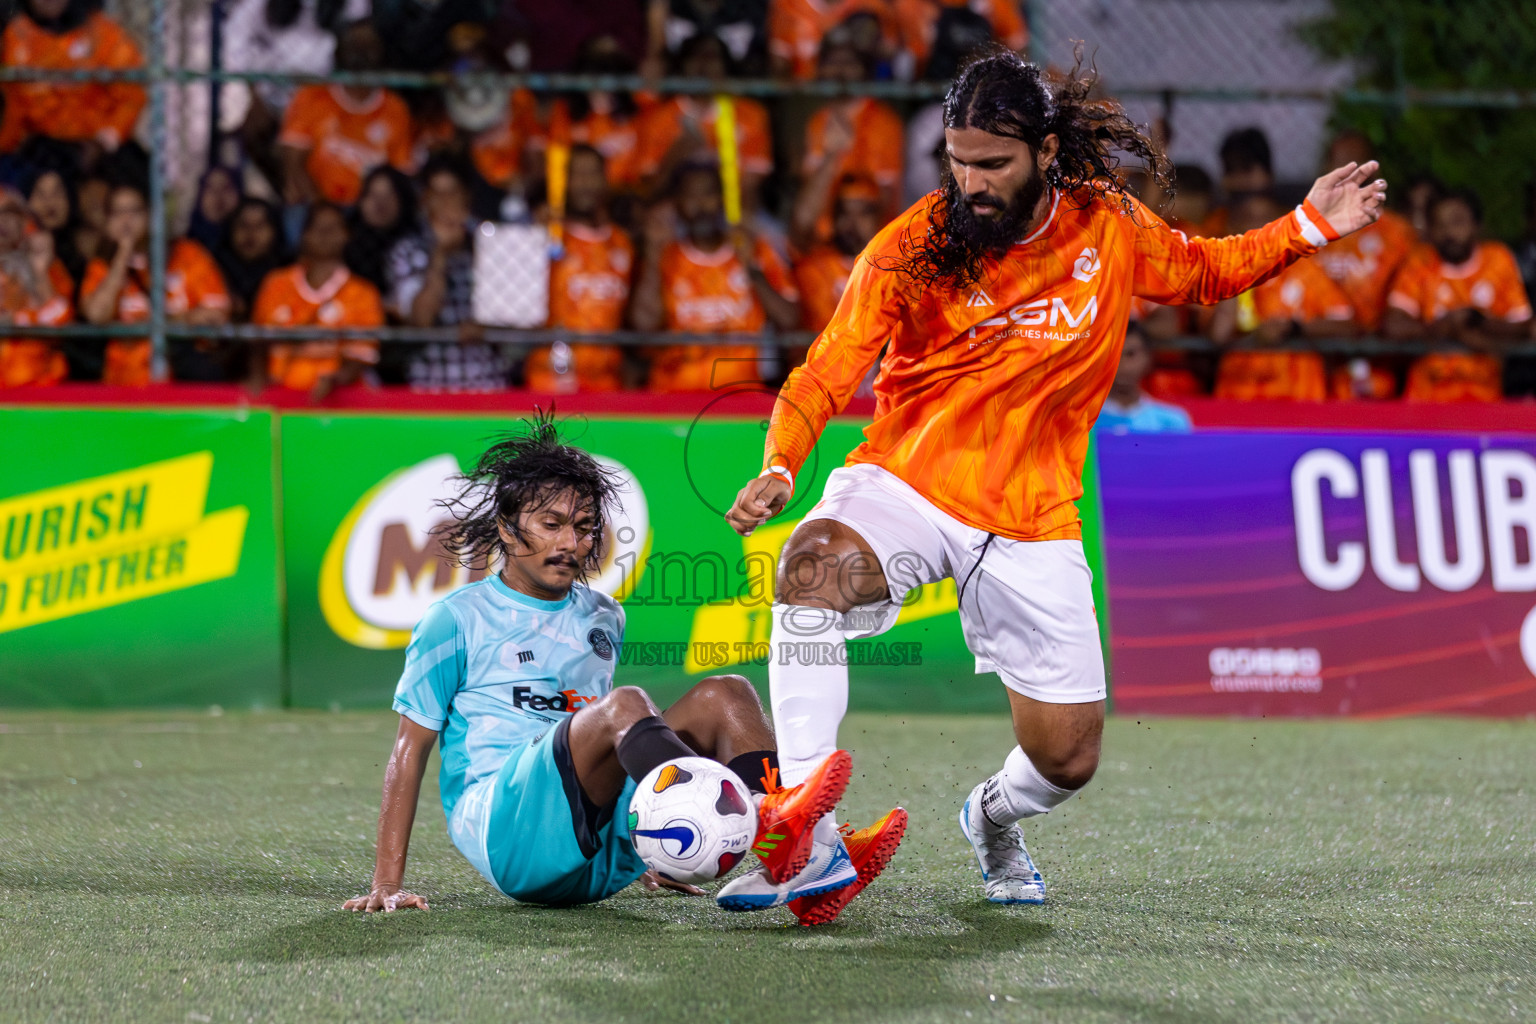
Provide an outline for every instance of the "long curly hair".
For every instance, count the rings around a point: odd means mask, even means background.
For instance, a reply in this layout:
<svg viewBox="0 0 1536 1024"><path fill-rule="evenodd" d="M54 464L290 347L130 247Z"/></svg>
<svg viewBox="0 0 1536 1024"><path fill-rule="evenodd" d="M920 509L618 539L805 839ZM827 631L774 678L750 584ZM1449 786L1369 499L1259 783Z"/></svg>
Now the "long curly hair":
<svg viewBox="0 0 1536 1024"><path fill-rule="evenodd" d="M520 522L523 511L536 510L567 491L574 491L579 505L591 508L595 543L577 573L583 580L602 564L609 518L620 507L617 477L584 450L564 442L556 425L552 409L547 413L536 408L533 417L523 421L523 429L503 435L482 454L473 469L457 478L462 487L455 497L438 502L454 516L434 531L445 549L464 567L489 567L504 550L498 527L503 526L521 542L528 543Z"/></svg>
<svg viewBox="0 0 1536 1024"><path fill-rule="evenodd" d="M1118 174L1122 153L1135 157L1153 179L1171 193L1171 164L1156 143L1114 100L1093 98L1099 75L1091 65L1085 72L1081 46L1077 48L1073 68L1054 82L1038 67L1009 50L991 49L974 58L959 71L944 101L943 120L945 128L975 128L995 135L1018 139L1037 152L1048 135L1054 134L1060 142L1056 159L1044 173L1045 184L1059 190L1068 201L1081 208L1101 198L1116 198L1125 214L1133 213L1133 202ZM979 280L985 261L1003 253L953 230L953 213L965 199L946 163L942 184L929 210L930 224L924 237L916 241L904 233L899 237L900 256L876 259L878 268L903 272L921 287L965 288Z"/></svg>

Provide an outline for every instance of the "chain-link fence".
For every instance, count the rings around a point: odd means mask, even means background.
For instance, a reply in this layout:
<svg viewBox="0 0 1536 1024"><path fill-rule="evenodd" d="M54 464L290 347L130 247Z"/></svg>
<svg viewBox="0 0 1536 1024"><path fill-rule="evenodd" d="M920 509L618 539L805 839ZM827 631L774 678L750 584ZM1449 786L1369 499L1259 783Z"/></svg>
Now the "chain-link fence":
<svg viewBox="0 0 1536 1024"><path fill-rule="evenodd" d="M330 314L271 319L261 328L192 317L176 240L192 227L200 184L211 165L234 168L241 190L289 208L278 230L292 243L303 211L284 187L276 145L285 108L306 83L388 86L406 98L414 127L402 166L418 164L437 132L485 116L515 121L519 89L539 98L530 118L549 120L553 97L640 92L707 96L721 89L718 81L613 75L497 74L469 61L470 70L337 72L336 29L370 13L370 0L335 0L277 5L261 0L72 0L68 8L103 9L135 44L141 59L116 73L43 61L41 72L14 58L0 73L7 81L126 80L146 90L146 102L132 134L147 155L150 246L142 291L148 308L140 326L61 327L60 334L151 338L155 375L167 373L167 339L224 339L231 343L328 335L334 325ZM1219 183L1221 141L1237 128L1258 127L1267 136L1278 182L1300 185L1316 175L1331 126L1363 123L1377 142L1394 143L1396 128L1427 111L1487 123L1536 111L1536 82L1516 74L1424 76L1410 30L1395 35L1394 73L1380 74L1380 58L1338 59L1339 45L1318 44L1320 22L1343 39L1362 16L1360 0L1025 0L1030 56L1059 69L1072 66L1078 46L1101 73L1103 87L1143 123L1164 125L1173 163L1201 167ZM731 81L731 92L762 101L774 115L773 140L782 157L769 182L759 227L782 243L767 214L787 214L793 203L805 117L829 96L872 94L919 118L943 94L943 82L891 81L839 84L755 78ZM548 329L525 311L496 320L482 339L514 360L530 346L610 340L641 348L680 342L662 331L612 333L587 326ZM384 287L382 297L391 324L351 332L384 342L459 344L465 331L454 318L412 316L413 301ZM1500 6L1487 1L1458 5L1459 16L1526 53L1536 33L1533 13ZM548 199L541 167L494 182L496 196L474 198L492 220L525 219L528 202ZM525 279L479 280L465 320L483 320L492 298L549 287L547 272L529 274L524 262L476 263L480 275L519 267ZM753 329L751 337L703 332L689 339L702 344L758 344L764 333ZM766 331L774 346L803 346L811 335L795 330ZM13 316L13 331L49 332L49 324ZM363 254L382 267L399 238ZM445 111L443 89L453 85L458 109ZM274 26L271 12L292 7L288 21ZM237 322L250 316L235 299ZM11 164L10 183L23 181Z"/></svg>

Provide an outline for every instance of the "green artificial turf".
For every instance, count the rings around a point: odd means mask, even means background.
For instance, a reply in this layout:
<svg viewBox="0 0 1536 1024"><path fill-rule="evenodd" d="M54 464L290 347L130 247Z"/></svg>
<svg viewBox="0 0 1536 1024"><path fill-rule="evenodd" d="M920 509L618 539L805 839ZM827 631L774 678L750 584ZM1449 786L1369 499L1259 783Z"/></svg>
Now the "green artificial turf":
<svg viewBox="0 0 1536 1024"><path fill-rule="evenodd" d="M960 799L1008 748L1007 724L988 717L851 716L842 731L857 766L844 812L860 824L898 800L913 812L913 828L890 870L830 928L790 928L787 911L730 916L705 900L628 891L605 904L560 911L515 905L490 890L448 844L433 784L424 797L407 881L434 909L363 918L337 909L369 879L379 780L396 721L389 714L0 713L0 1020L239 1021L402 1020L738 1022L1040 1020L1083 1021L1536 1020L1536 723L1463 720L1348 722L1112 720L1100 774L1087 792L1026 829L1051 890L1046 908L989 906L954 821Z"/></svg>

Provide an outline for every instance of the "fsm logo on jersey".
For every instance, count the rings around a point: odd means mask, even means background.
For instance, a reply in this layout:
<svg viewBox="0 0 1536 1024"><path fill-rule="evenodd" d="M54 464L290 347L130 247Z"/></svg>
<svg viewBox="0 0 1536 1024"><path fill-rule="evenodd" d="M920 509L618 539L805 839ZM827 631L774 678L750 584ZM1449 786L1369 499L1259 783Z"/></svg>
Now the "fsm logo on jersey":
<svg viewBox="0 0 1536 1024"><path fill-rule="evenodd" d="M1536 711L1536 439L1448 434L1398 435L1204 432L1180 437L1099 437L1115 697L1119 709L1177 713L1354 714L1467 713L1524 714Z"/></svg>
<svg viewBox="0 0 1536 1024"><path fill-rule="evenodd" d="M360 497L337 528L323 556L319 586L320 606L326 622L338 637L356 646L373 649L400 649L408 644L411 630L429 606L455 588L485 576L488 567L461 567L433 530L452 520L443 503L460 493L459 463L452 454L442 454L392 473ZM643 576L651 535L647 501L638 480L628 467L597 455L598 461L614 472L619 484L620 508L613 510L608 523L604 561L589 585L622 600Z"/></svg>

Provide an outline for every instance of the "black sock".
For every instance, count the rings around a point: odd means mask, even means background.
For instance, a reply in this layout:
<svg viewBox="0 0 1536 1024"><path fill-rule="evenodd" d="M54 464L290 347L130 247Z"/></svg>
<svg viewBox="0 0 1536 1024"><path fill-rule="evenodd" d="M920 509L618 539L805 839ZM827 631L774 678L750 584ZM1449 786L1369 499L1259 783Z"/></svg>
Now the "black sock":
<svg viewBox="0 0 1536 1024"><path fill-rule="evenodd" d="M753 793L766 793L778 787L779 761L775 750L760 750L740 754L725 765L744 781Z"/></svg>
<svg viewBox="0 0 1536 1024"><path fill-rule="evenodd" d="M660 764L677 758L698 756L659 716L649 716L634 723L617 746L616 753L622 767L632 779L639 781Z"/></svg>

